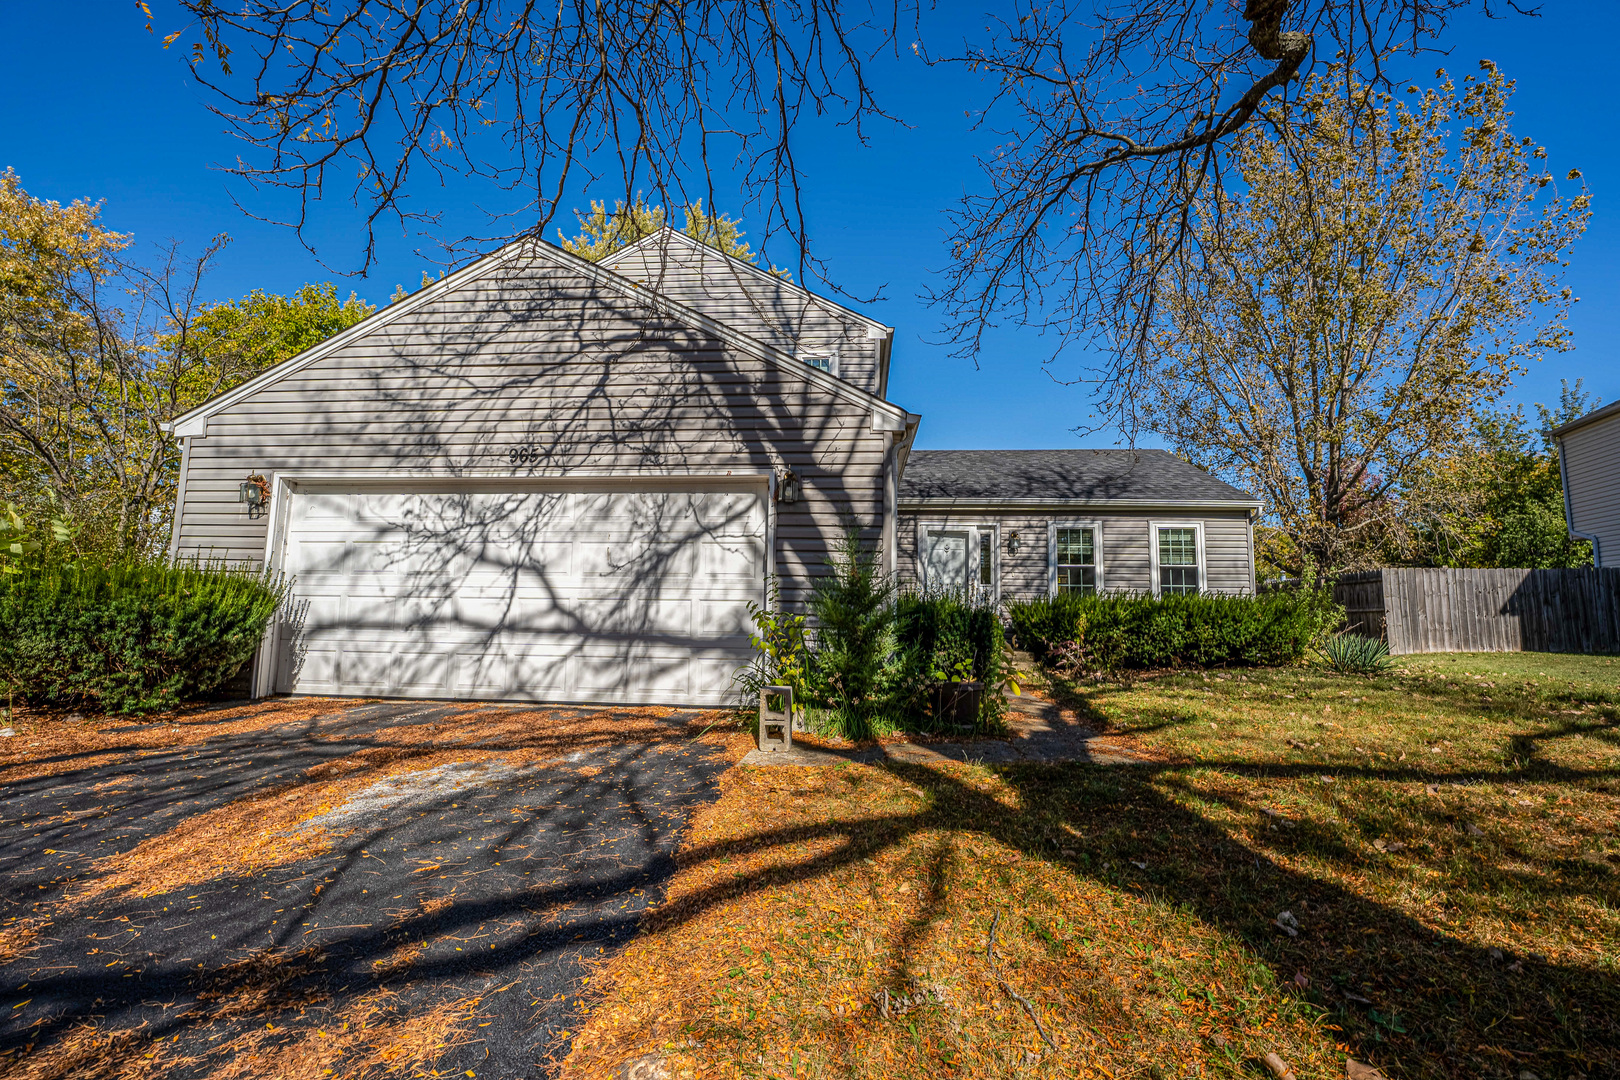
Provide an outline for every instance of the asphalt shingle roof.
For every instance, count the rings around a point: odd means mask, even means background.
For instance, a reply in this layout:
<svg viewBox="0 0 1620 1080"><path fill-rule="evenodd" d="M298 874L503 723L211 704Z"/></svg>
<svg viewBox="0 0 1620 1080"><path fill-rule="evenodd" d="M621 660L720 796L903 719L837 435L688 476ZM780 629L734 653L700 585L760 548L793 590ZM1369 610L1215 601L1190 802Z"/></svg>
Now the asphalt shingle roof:
<svg viewBox="0 0 1620 1080"><path fill-rule="evenodd" d="M900 485L900 500L941 499L991 502L1003 500L1069 500L1095 502L1114 500L1148 500L1169 502L1250 501L1253 497L1161 449L1113 450L1066 449L1009 451L912 451Z"/></svg>

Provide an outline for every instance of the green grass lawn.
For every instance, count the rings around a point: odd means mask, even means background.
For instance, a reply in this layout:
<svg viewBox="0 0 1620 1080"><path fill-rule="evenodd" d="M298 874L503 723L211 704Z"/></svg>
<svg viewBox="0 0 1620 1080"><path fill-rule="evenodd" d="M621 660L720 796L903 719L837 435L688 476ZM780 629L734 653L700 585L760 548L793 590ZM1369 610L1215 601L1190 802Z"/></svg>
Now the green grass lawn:
<svg viewBox="0 0 1620 1080"><path fill-rule="evenodd" d="M1281 976L1301 973L1300 996L1328 1013L1346 1041L1412 1075L1620 1075L1620 727L1620 662L1614 658L1535 654L1447 654L1404 658L1384 677L1343 677L1311 669L1172 675L1134 684L1053 687L1083 711L1179 762L1140 779L1140 800L1153 819L1153 844L1161 869L1150 884L1245 938ZM1297 939L1270 925L1282 909L1302 923ZM1249 864L1220 856L1241 850Z"/></svg>
<svg viewBox="0 0 1620 1080"><path fill-rule="evenodd" d="M1301 1077L1345 1077L1346 1057L1375 1064L1389 1077L1620 1077L1620 661L1534 654L1412 657L1383 677L1342 677L1311 668L1184 673L1047 688L1097 725L1129 735L1161 760L1137 766L846 765L828 769L731 769L718 803L694 822L668 902L598 982L599 1005L577 1040L569 1074L595 1075L649 1049L669 1053L677 1070L703 1076L1256 1076L1264 1053L1277 1051Z"/></svg>

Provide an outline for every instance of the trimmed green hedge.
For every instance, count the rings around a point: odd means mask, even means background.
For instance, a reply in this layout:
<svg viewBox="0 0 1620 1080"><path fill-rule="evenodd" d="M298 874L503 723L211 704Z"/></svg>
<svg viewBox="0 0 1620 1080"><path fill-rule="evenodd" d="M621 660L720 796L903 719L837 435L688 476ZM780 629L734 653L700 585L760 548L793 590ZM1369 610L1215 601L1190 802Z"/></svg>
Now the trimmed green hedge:
<svg viewBox="0 0 1620 1080"><path fill-rule="evenodd" d="M924 595L902 592L895 603L895 631L896 649L891 674L893 699L898 716L910 719L925 714L930 688L943 681L983 681L986 686L979 717L980 727L994 727L1005 710L1005 703L999 691L1004 674L1006 655L1003 627L993 607L969 602L954 594ZM916 726L914 720L901 726Z"/></svg>
<svg viewBox="0 0 1620 1080"><path fill-rule="evenodd" d="M283 596L283 584L254 571L217 564L134 561L109 565L52 561L26 566L0 578L0 679L25 701L44 706L81 706L125 715L159 711L222 686L253 654Z"/></svg>
<svg viewBox="0 0 1620 1080"><path fill-rule="evenodd" d="M1193 666L1271 666L1300 662L1309 647L1342 622L1342 612L1327 593L1295 589L1248 596L1208 594L1155 597L1143 594L1064 594L1048 599L1006 605L1016 639L1041 662L1056 648L1078 642L1086 665L1099 669Z"/></svg>

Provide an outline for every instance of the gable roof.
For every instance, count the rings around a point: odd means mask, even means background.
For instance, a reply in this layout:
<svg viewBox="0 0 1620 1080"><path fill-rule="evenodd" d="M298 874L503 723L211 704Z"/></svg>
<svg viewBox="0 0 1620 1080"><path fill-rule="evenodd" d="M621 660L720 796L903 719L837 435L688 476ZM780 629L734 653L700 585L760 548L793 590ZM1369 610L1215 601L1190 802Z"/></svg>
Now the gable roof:
<svg viewBox="0 0 1620 1080"><path fill-rule="evenodd" d="M913 450L900 483L899 501L932 505L975 504L1022 506L1042 504L1132 504L1143 505L1190 504L1259 507L1259 500L1166 451L1155 449L1118 450L1063 449L1059 450L967 451Z"/></svg>
<svg viewBox="0 0 1620 1080"><path fill-rule="evenodd" d="M354 342L522 256L535 258L573 271L644 305L652 296L656 309L696 329L710 334L748 354L791 371L832 394L882 412L903 426L910 413L860 388L807 365L783 351L603 267L536 238L524 236L380 310L355 325L169 421L163 428L181 437L205 435L208 418L269 387Z"/></svg>
<svg viewBox="0 0 1620 1080"><path fill-rule="evenodd" d="M864 325L870 329L892 334L894 329L861 313L813 292L790 280L773 275L753 264L689 236L666 224L639 240L622 248L603 258L600 265L609 266L646 247L665 246L672 240L685 245L695 253L721 259L730 267L768 287L794 294L802 300L834 311Z"/></svg>

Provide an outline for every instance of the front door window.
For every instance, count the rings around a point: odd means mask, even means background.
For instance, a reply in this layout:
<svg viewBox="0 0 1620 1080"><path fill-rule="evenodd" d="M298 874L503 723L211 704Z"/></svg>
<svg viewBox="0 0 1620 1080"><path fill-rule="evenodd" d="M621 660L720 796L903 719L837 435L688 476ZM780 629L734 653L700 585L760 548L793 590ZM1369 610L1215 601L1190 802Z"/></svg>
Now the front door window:
<svg viewBox="0 0 1620 1080"><path fill-rule="evenodd" d="M924 585L929 592L953 592L968 596L994 597L996 580L995 535L993 528L931 528L926 530L923 565Z"/></svg>

